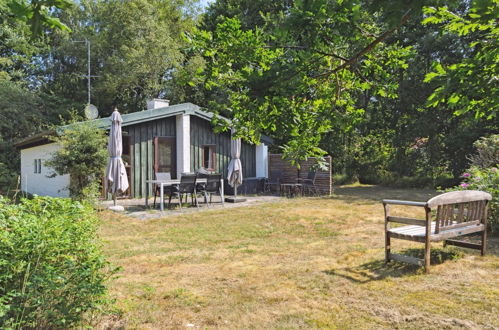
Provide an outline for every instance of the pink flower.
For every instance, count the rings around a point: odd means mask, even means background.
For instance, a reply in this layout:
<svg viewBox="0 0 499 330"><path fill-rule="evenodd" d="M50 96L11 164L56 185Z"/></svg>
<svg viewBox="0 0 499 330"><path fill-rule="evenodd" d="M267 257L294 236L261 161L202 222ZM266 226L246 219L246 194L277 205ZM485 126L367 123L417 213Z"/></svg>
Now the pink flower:
<svg viewBox="0 0 499 330"><path fill-rule="evenodd" d="M466 188L470 185L466 183L462 183L460 186L463 188Z"/></svg>
<svg viewBox="0 0 499 330"><path fill-rule="evenodd" d="M479 181L482 179L479 177L475 177L474 179L475 181Z"/></svg>
<svg viewBox="0 0 499 330"><path fill-rule="evenodd" d="M492 170L492 172L496 172L499 170L495 167L493 167Z"/></svg>
<svg viewBox="0 0 499 330"><path fill-rule="evenodd" d="M471 174L469 173L464 173L462 177L465 178L467 178L471 176Z"/></svg>

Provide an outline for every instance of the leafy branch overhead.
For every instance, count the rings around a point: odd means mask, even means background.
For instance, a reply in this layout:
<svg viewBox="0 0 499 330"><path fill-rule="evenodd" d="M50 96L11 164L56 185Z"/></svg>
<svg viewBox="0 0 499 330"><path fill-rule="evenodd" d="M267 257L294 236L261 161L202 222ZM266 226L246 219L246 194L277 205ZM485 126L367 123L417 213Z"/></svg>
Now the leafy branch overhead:
<svg viewBox="0 0 499 330"><path fill-rule="evenodd" d="M35 37L41 35L44 27L54 29L58 29L66 31L70 31L69 27L63 23L54 15L54 11L67 9L74 4L71 0L7 0L7 5L10 10L10 14L15 18L25 22L30 26L32 34Z"/></svg>
<svg viewBox="0 0 499 330"><path fill-rule="evenodd" d="M459 62L445 65L436 61L434 65L434 70L426 75L425 81L437 86L434 91L428 99L428 106L433 107L444 104L454 111L454 115L461 115L468 112L474 113L477 118L482 117L492 118L496 117L499 110L499 67L498 63L499 55L499 30L497 17L499 17L499 2L495 0L489 1L473 1L471 7L464 13L454 13L447 7L429 7L425 8L426 19L422 23L427 25L434 24L442 26L442 33L457 37L468 37L469 55Z"/></svg>
<svg viewBox="0 0 499 330"><path fill-rule="evenodd" d="M360 96L370 98L396 98L397 82L394 73L407 67L406 60L411 53L411 48L402 46L395 42L387 43L386 39L409 19L409 11L405 12L396 26L388 26L350 0L333 4L327 1L297 2L290 8L289 14L269 17L265 25L244 30L238 18L222 18L213 31L197 31L190 39L193 49L204 57L206 65L203 71L198 73L196 80L202 81L211 94L210 109L232 119L240 136L258 144L260 134L270 134L282 142L284 154L297 162L311 156L322 156L325 152L318 147L324 134L332 130L350 131L366 110L357 101ZM358 29L352 29L352 25L362 26Z"/></svg>

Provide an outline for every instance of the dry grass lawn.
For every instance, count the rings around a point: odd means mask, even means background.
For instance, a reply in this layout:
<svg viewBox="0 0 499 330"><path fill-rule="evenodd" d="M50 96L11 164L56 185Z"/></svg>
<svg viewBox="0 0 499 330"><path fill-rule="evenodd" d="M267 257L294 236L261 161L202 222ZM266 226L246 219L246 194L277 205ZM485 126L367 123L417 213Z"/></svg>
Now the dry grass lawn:
<svg viewBox="0 0 499 330"><path fill-rule="evenodd" d="M395 263L386 266L383 261L383 208L379 201L383 198L426 200L435 193L431 191L390 189L370 186L349 186L336 189L334 196L325 198L284 199L280 202L222 210L208 210L156 220L138 220L103 211L101 235L105 242L105 250L112 263L123 268L118 277L110 283L110 292L116 299L116 312L100 321L99 327L139 329L192 328L269 329L318 328L407 328L411 329L444 328L499 328L499 239L491 238L487 257L480 257L477 251L454 248L443 249L440 244L433 244L435 261L431 275L424 275L419 268ZM421 248L423 245L393 239L394 250ZM416 216L424 214L417 208L398 207L399 214Z"/></svg>

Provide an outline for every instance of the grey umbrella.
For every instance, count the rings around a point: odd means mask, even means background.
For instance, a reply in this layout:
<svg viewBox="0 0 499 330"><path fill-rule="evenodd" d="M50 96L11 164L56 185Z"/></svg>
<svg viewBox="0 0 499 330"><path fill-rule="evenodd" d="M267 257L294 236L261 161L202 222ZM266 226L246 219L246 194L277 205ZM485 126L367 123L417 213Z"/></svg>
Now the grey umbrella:
<svg viewBox="0 0 499 330"><path fill-rule="evenodd" d="M106 170L106 178L105 182L106 192L109 192L113 194L114 205L116 205L116 196L118 192L124 193L128 189L129 185L125 167L121 158L122 152L122 136L121 127L122 119L120 114L115 108L110 118L111 122L111 127L109 135L108 150L110 158Z"/></svg>
<svg viewBox="0 0 499 330"><path fill-rule="evenodd" d="M241 148L241 138L231 139L231 160L228 167L228 177L227 177L229 185L234 186L234 198L237 199L237 187L243 183L242 165L240 160ZM234 130L231 131L234 133Z"/></svg>

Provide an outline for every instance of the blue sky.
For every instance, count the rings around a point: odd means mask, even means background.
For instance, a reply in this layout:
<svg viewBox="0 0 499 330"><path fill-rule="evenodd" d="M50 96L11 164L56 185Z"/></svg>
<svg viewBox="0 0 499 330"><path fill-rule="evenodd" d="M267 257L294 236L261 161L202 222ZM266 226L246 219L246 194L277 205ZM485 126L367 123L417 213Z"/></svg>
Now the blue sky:
<svg viewBox="0 0 499 330"><path fill-rule="evenodd" d="M216 0L201 0L200 3L203 8L206 8L209 4L214 2Z"/></svg>

